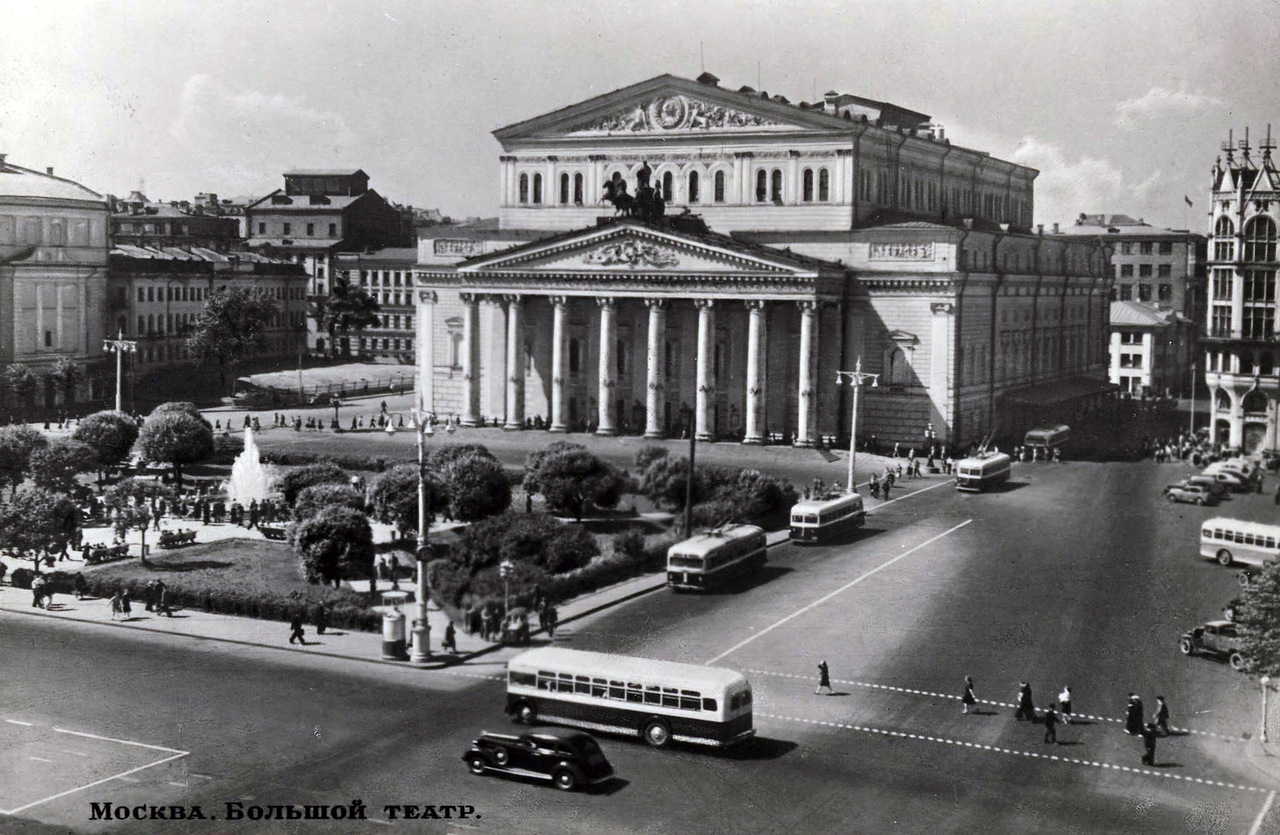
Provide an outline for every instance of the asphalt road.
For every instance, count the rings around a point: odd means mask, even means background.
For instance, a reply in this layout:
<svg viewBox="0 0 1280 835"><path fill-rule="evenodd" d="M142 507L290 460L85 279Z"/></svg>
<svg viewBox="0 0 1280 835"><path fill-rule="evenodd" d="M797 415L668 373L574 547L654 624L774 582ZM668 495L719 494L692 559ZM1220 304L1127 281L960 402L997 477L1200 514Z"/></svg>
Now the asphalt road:
<svg viewBox="0 0 1280 835"><path fill-rule="evenodd" d="M0 808L7 809L136 767L140 757L171 755L134 746L128 757L98 739L58 737L54 727L189 752L165 763L37 805L0 822L4 832L44 832L43 825L126 832L384 832L850 832L1251 832L1271 786L1244 756L1243 736L1256 730L1257 684L1217 662L1178 654L1180 631L1215 616L1237 590L1234 573L1197 558L1198 520L1215 513L1265 519L1275 510L1260 497L1238 498L1222 512L1162 502L1158 493L1176 467L1141 464L1020 465L1012 489L993 495L958 494L945 485L874 510L865 529L842 545L774 548L769 567L730 591L709 596L656 592L556 633L562 645L716 664L746 671L754 687L758 740L728 755L688 749L657 753L629 740L601 739L622 780L604 793L566 795L542 785L468 775L458 757L478 730L505 728L502 685L490 680L317 659L0 614L6 674L0 686ZM245 797L245 803L344 803L362 797L381 821L363 825L279 822L186 824L89 822L89 801L201 804L208 814ZM1168 697L1175 725L1196 732L1161 740L1154 769L1140 765L1141 745L1118 724L1129 690L1139 691L1151 712L1157 693ZM1012 702L1019 679L1030 681L1041 706L1069 683L1086 722L1059 728L1059 745L1043 743L1043 728L1014 721ZM385 821L385 803L473 804L483 817L465 822ZM964 674L974 676L983 712L964 717L958 700ZM816 663L829 662L837 696L814 696ZM1274 807L1257 832L1280 831L1280 811ZM497 659L463 673L486 677L502 670Z"/></svg>

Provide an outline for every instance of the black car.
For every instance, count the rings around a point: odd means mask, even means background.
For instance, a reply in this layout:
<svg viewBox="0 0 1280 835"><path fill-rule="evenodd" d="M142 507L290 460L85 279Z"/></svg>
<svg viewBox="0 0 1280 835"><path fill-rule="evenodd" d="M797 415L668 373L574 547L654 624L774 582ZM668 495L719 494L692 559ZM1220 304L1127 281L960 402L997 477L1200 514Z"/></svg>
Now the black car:
<svg viewBox="0 0 1280 835"><path fill-rule="evenodd" d="M611 780L613 769L594 739L585 733L547 729L540 729L517 735L482 732L462 757L473 774L502 773L550 781L559 789L568 791L580 786L596 785Z"/></svg>

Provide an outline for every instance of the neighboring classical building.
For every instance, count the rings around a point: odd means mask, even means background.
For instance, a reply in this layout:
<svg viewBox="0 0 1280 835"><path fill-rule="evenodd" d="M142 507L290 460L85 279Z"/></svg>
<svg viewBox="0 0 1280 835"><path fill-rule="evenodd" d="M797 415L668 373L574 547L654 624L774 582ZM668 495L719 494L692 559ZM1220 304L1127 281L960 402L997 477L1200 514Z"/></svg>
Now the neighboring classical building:
<svg viewBox="0 0 1280 835"><path fill-rule="evenodd" d="M228 210L224 212L215 195L198 195L195 204L185 201L171 201L167 203L153 203L136 190L123 200L113 200L113 210L110 220L112 245L127 244L146 247L202 247L224 252L240 243L239 218Z"/></svg>
<svg viewBox="0 0 1280 835"><path fill-rule="evenodd" d="M308 275L296 263L251 252L220 253L204 248L151 248L119 243L110 253L109 302L105 311L111 334L137 340L136 372L144 374L169 366L196 362L184 343L189 329L199 316L209 295L224 287L241 285L267 291L275 299L278 310L257 357L296 356L305 326Z"/></svg>
<svg viewBox="0 0 1280 835"><path fill-rule="evenodd" d="M1131 301L1112 301L1110 308L1111 343L1110 360L1110 381L1119 386L1121 391L1141 395L1161 395L1186 389L1191 373L1191 364L1195 355L1195 324L1177 312L1150 304Z"/></svg>
<svg viewBox="0 0 1280 835"><path fill-rule="evenodd" d="M925 115L889 104L831 92L820 103L795 105L751 90L728 91L707 73L695 82L665 75L494 132L502 145L501 228L469 235L445 227L424 231L419 246L417 344L420 390L428 408L476 423L660 436L678 434L690 423L699 437L813 445L849 437L851 393L835 372L855 368L880 375L879 386L861 390L858 435L919 447L925 437L968 445L994 431L1013 435L1047 414L1067 421L1106 390L1109 279L1105 251L1098 243L1031 232L1034 170L951 145ZM612 218L613 206L597 204L607 181L611 193L652 206L650 187L662 191L666 215Z"/></svg>
<svg viewBox="0 0 1280 835"><path fill-rule="evenodd" d="M1280 219L1280 175L1271 156L1274 149L1269 133L1260 147L1260 158L1253 158L1248 136L1235 148L1230 138L1224 147L1225 161L1217 159L1212 171L1212 207L1208 265L1210 282L1206 330L1202 340L1205 351L1206 382L1211 391L1214 439L1249 452L1280 450L1277 410L1280 399L1280 349L1276 337L1277 224Z"/></svg>
<svg viewBox="0 0 1280 835"><path fill-rule="evenodd" d="M11 164L0 153L0 364L23 363L44 375L59 358L90 364L102 363L103 315L106 304L108 209L104 196L68 179L55 176L51 168L41 172ZM35 396L37 401L49 407L62 402L64 395L47 376L45 390ZM102 378L91 375L75 398L101 396Z"/></svg>
<svg viewBox="0 0 1280 835"><path fill-rule="evenodd" d="M414 363L414 330L413 271L418 259L418 248L389 248L362 254L346 253L337 255L334 260L335 275L348 278L352 287L363 288L380 306L378 324L350 336L352 352L362 358L387 360L408 364ZM316 350L323 352L326 348L327 335L317 335Z"/></svg>

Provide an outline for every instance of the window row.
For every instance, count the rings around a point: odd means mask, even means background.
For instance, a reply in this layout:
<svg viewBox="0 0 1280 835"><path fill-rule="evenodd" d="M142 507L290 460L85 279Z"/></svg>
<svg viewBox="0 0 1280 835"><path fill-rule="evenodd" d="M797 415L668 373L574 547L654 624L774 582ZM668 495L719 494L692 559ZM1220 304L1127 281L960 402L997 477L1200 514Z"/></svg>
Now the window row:
<svg viewBox="0 0 1280 835"><path fill-rule="evenodd" d="M698 691L662 687L634 682L628 682L540 671L536 674L514 672L510 674L510 684L527 686L550 692L566 693L594 698L657 706L694 712L699 711L717 711L717 699L702 697Z"/></svg>
<svg viewBox="0 0 1280 835"><path fill-rule="evenodd" d="M361 270L359 273L360 283L375 287L381 285L399 287L413 285L409 271L371 270Z"/></svg>
<svg viewBox="0 0 1280 835"><path fill-rule="evenodd" d="M1277 228L1275 222L1269 217L1260 215L1252 218L1244 225L1242 260L1246 262L1271 262L1276 260L1277 242ZM1235 223L1225 215L1219 217L1215 224L1214 261L1235 261Z"/></svg>
<svg viewBox="0 0 1280 835"><path fill-rule="evenodd" d="M294 234L294 224L290 222L280 222L279 227L280 236L286 237ZM305 225L305 237L316 237L316 224L308 221ZM338 237L338 225L330 222L327 226L327 237L332 238ZM268 223L260 220L257 225L257 234L262 237L268 234Z"/></svg>
<svg viewBox="0 0 1280 835"><path fill-rule="evenodd" d="M1111 301L1130 301L1135 299L1135 287L1136 289L1136 300L1143 302L1151 302L1153 298L1153 285L1144 283L1137 284L1124 284L1113 286L1111 293ZM1162 302L1171 302L1173 297L1173 288L1171 284L1158 284L1155 289L1156 294L1155 299Z"/></svg>
<svg viewBox="0 0 1280 835"><path fill-rule="evenodd" d="M371 338L362 338L359 343L361 351L413 351L413 339Z"/></svg>
<svg viewBox="0 0 1280 835"><path fill-rule="evenodd" d="M0 245L29 244L56 246L88 246L90 242L90 219L55 217L0 215Z"/></svg>
<svg viewBox="0 0 1280 835"><path fill-rule="evenodd" d="M1173 241L1164 241L1156 242L1150 241L1128 242L1120 243L1120 254L1125 255L1139 254L1144 255L1150 255L1155 254L1158 246L1158 253L1162 255L1173 255Z"/></svg>
<svg viewBox="0 0 1280 835"><path fill-rule="evenodd" d="M1149 264L1140 264L1137 271L1138 277L1152 277L1154 267L1154 273L1160 277L1172 277L1172 264L1166 264L1153 265ZM1122 264L1120 268L1120 277L1134 277L1134 264Z"/></svg>
<svg viewBox="0 0 1280 835"><path fill-rule="evenodd" d="M656 187L666 201L693 204L704 202L703 175L697 171L690 171L678 182L674 173L668 170L660 175ZM831 171L827 168L806 168L801 173L800 202L829 202L831 198ZM756 172L755 202L784 202L784 175L781 168L771 170L761 169ZM584 174L561 173L559 181L558 204L563 205L585 205ZM521 173L518 182L518 203L522 205L542 205L544 201L543 190L543 175L539 173ZM717 170L711 174L711 202L721 204L727 201L727 171Z"/></svg>

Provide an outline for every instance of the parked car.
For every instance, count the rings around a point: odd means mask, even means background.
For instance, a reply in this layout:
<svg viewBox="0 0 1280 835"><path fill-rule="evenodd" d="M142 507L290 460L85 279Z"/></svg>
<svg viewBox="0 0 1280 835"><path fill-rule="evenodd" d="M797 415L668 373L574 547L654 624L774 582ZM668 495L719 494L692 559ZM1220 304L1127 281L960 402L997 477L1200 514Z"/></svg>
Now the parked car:
<svg viewBox="0 0 1280 835"><path fill-rule="evenodd" d="M500 773L550 781L557 788L565 791L606 782L614 776L613 768L594 739L585 733L551 729L541 729L517 735L482 732L462 757L473 774Z"/></svg>
<svg viewBox="0 0 1280 835"><path fill-rule="evenodd" d="M1205 469L1202 475L1213 479L1224 485L1234 492L1244 492L1251 487L1237 474L1221 470L1212 469L1212 464L1211 467Z"/></svg>
<svg viewBox="0 0 1280 835"><path fill-rule="evenodd" d="M1217 499L1205 485L1178 482L1164 487L1164 494L1170 502L1186 502L1198 505L1217 504Z"/></svg>
<svg viewBox="0 0 1280 835"><path fill-rule="evenodd" d="M1183 654L1189 656L1200 653L1226 659L1234 671L1243 669L1245 660L1240 650L1240 643L1236 625L1227 619L1208 622L1183 635L1180 642L1180 648Z"/></svg>
<svg viewBox="0 0 1280 835"><path fill-rule="evenodd" d="M1199 484L1207 487L1212 495L1221 500L1227 497L1230 491L1229 486L1211 476L1200 474L1193 474L1182 479L1180 483L1195 484Z"/></svg>
<svg viewBox="0 0 1280 835"><path fill-rule="evenodd" d="M338 399L336 395L326 392L322 392L311 396L308 400L308 405L315 406L331 406Z"/></svg>

